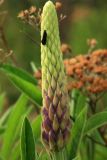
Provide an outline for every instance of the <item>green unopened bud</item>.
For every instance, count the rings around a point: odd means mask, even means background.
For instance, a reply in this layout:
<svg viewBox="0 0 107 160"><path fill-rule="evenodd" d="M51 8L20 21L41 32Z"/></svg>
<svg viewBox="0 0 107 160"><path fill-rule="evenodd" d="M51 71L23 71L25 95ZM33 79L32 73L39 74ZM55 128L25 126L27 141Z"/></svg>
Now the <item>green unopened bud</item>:
<svg viewBox="0 0 107 160"><path fill-rule="evenodd" d="M53 121L53 126L52 126L54 131L57 132L58 128L59 128L59 124L58 119L56 115L55 113Z"/></svg>
<svg viewBox="0 0 107 160"><path fill-rule="evenodd" d="M54 137L56 136L54 136L52 131L50 131L49 134L49 141L50 151L51 149L52 151L55 146L55 141Z"/></svg>
<svg viewBox="0 0 107 160"><path fill-rule="evenodd" d="M53 75L52 78L51 85L53 89L54 91L56 88L56 81Z"/></svg>
<svg viewBox="0 0 107 160"><path fill-rule="evenodd" d="M63 112L61 108L60 101L57 107L57 113L58 117L62 117L61 116Z"/></svg>
<svg viewBox="0 0 107 160"><path fill-rule="evenodd" d="M54 109L52 104L50 104L48 115L50 120L53 121L54 117Z"/></svg>
<svg viewBox="0 0 107 160"><path fill-rule="evenodd" d="M59 101L56 91L54 94L53 103L53 105L56 109Z"/></svg>
<svg viewBox="0 0 107 160"><path fill-rule="evenodd" d="M62 119L62 121L60 125L62 130L64 130L66 128L67 124L67 119Z"/></svg>
<svg viewBox="0 0 107 160"><path fill-rule="evenodd" d="M53 91L51 87L49 87L47 93L48 91L48 94L50 98L51 99L52 99L54 95Z"/></svg>
<svg viewBox="0 0 107 160"><path fill-rule="evenodd" d="M59 132L57 144L59 148L62 148L64 143L62 131L61 133L61 129Z"/></svg>

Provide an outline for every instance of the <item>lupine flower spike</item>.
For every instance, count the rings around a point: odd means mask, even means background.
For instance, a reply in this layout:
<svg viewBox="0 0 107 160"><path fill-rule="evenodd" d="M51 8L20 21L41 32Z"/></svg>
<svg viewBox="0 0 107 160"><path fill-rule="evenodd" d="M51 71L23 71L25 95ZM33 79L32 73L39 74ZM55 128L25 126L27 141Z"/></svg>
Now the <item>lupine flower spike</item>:
<svg viewBox="0 0 107 160"><path fill-rule="evenodd" d="M48 151L59 151L65 146L69 136L70 132L71 123L70 119L69 110L68 99L68 95L66 85L66 79L65 75L63 62L62 55L60 48L60 42L58 25L58 21L56 12L54 4L50 1L48 1L45 5L43 9L41 20L41 55L42 75L42 94L43 98L42 117L42 141L45 147Z"/></svg>

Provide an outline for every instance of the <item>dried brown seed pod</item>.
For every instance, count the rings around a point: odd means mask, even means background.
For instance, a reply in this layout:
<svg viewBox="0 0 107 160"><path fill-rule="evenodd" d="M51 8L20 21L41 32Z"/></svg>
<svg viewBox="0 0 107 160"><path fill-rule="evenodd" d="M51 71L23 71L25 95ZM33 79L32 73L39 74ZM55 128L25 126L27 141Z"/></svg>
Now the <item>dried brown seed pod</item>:
<svg viewBox="0 0 107 160"><path fill-rule="evenodd" d="M61 50L63 54L70 53L72 51L70 45L69 45L65 43L64 42L61 46Z"/></svg>
<svg viewBox="0 0 107 160"><path fill-rule="evenodd" d="M62 7L62 3L60 2L56 2L55 5L56 10L58 10Z"/></svg>

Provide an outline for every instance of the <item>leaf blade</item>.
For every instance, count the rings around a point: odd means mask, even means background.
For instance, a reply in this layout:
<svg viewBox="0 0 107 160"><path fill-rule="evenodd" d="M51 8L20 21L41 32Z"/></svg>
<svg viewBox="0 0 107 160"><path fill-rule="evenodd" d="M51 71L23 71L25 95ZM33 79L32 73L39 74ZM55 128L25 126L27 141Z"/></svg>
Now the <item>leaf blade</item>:
<svg viewBox="0 0 107 160"><path fill-rule="evenodd" d="M30 97L31 101L32 99L34 103L35 102L37 106L41 106L42 104L42 99L41 90L40 90L38 86L37 88L37 80L35 78L25 71L21 69L20 69L8 64L1 64L0 67L0 69L4 71L16 87L23 92L29 97Z"/></svg>
<svg viewBox="0 0 107 160"><path fill-rule="evenodd" d="M98 113L97 113L88 119L86 125L84 133L85 134L88 132L92 131L97 128L105 124L107 124L107 111L102 112Z"/></svg>
<svg viewBox="0 0 107 160"><path fill-rule="evenodd" d="M14 135L15 135L14 133L17 127L17 125L19 121L19 120L24 113L25 111L26 105L28 101L27 97L26 96L22 94L14 106L12 111L11 112L11 113L7 122L7 127L4 135L3 136L3 144L1 153L4 158L5 156L5 160L6 158L7 160L10 153L11 148L14 141Z"/></svg>
<svg viewBox="0 0 107 160"><path fill-rule="evenodd" d="M35 160L35 145L34 138L32 130L30 123L26 117L25 117L22 128L21 135L21 160Z"/></svg>
<svg viewBox="0 0 107 160"><path fill-rule="evenodd" d="M81 138L82 138L85 125L86 121L87 107L87 106L83 108L83 109L78 116L72 129L71 130L71 137L69 142L70 142L68 146L68 156L69 154L68 159L70 160L75 159L77 155L76 155L80 144Z"/></svg>
<svg viewBox="0 0 107 160"><path fill-rule="evenodd" d="M0 69L6 73L7 74L9 74L21 77L23 79L32 83L33 84L37 85L37 81L34 77L24 70L20 68L18 68L12 65L6 64L1 64L0 67Z"/></svg>
<svg viewBox="0 0 107 160"><path fill-rule="evenodd" d="M5 93L1 93L3 94L0 94L0 113L1 113L3 109L3 105L5 100Z"/></svg>
<svg viewBox="0 0 107 160"><path fill-rule="evenodd" d="M13 83L17 88L23 92L32 100L38 105L36 106L41 106L42 104L42 97L40 89L36 86L35 86L31 83L20 78L12 75L9 75L10 78Z"/></svg>
<svg viewBox="0 0 107 160"><path fill-rule="evenodd" d="M35 143L36 141L40 136L41 134L41 127L42 119L41 115L38 115L34 121L32 123L32 127L35 139Z"/></svg>

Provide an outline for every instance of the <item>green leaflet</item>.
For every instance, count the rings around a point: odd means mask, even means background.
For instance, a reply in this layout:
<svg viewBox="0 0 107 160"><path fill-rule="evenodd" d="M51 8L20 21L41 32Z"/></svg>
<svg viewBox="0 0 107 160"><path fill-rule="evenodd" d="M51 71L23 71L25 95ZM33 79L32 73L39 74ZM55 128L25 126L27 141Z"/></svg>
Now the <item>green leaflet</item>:
<svg viewBox="0 0 107 160"><path fill-rule="evenodd" d="M6 128L5 126L0 126L0 135L3 134Z"/></svg>
<svg viewBox="0 0 107 160"><path fill-rule="evenodd" d="M71 111L71 115L76 118L82 110L84 107L85 105L86 107L86 98L79 90L75 89L73 89L71 96L71 101L70 105Z"/></svg>
<svg viewBox="0 0 107 160"><path fill-rule="evenodd" d="M86 105L86 98L83 94L82 96L82 93L79 93L79 97L77 99L76 109L75 112L75 116L78 116L79 114Z"/></svg>
<svg viewBox="0 0 107 160"><path fill-rule="evenodd" d="M3 136L3 144L1 154L5 159L8 159L8 157L10 153L11 148L14 141L15 132L17 128L19 121L21 118L23 114L24 116L26 105L28 101L27 97L25 95L21 95L17 102L16 103L13 107L11 113L7 122L7 127L5 132Z"/></svg>
<svg viewBox="0 0 107 160"><path fill-rule="evenodd" d="M71 138L70 138L68 146L67 145L68 151L68 160L72 160L77 156L77 152L82 138L84 129L86 122L87 108L88 107L84 107L83 109L78 116L74 124L72 129L71 130Z"/></svg>
<svg viewBox="0 0 107 160"><path fill-rule="evenodd" d="M39 114L34 121L32 123L32 128L35 141L36 144L37 141L39 137L40 139L41 122L41 117ZM14 155L11 156L12 160L15 160L19 157L20 153L20 145L18 141L18 144L16 144L12 151L12 154Z"/></svg>
<svg viewBox="0 0 107 160"><path fill-rule="evenodd" d="M24 70L20 68L18 68L12 65L8 64L1 64L0 67L1 70L7 74L11 74L22 78L23 79L36 85L37 85L37 81L34 77Z"/></svg>
<svg viewBox="0 0 107 160"><path fill-rule="evenodd" d="M95 154L95 158L93 159L98 160L106 160L107 158L107 148L105 147L103 147L99 145L96 146Z"/></svg>
<svg viewBox="0 0 107 160"><path fill-rule="evenodd" d="M0 114L2 111L5 98L5 93L1 93L3 94L0 94Z"/></svg>
<svg viewBox="0 0 107 160"><path fill-rule="evenodd" d="M14 150L13 148L10 158L10 160L12 159L13 160L19 160L17 159L21 157L19 156L20 154L20 143L19 142L14 146Z"/></svg>
<svg viewBox="0 0 107 160"><path fill-rule="evenodd" d="M76 157L72 160L80 160L78 159L80 158Z"/></svg>
<svg viewBox="0 0 107 160"><path fill-rule="evenodd" d="M42 102L42 98L40 89L36 86L35 86L31 83L27 81L26 81L21 78L11 75L9 75L9 76L11 80L15 85L15 86L23 92L32 100L38 105L36 106L41 106Z"/></svg>
<svg viewBox="0 0 107 160"><path fill-rule="evenodd" d="M32 130L30 123L27 118L25 118L23 124L21 134L21 160L35 160L35 145L34 138Z"/></svg>
<svg viewBox="0 0 107 160"><path fill-rule="evenodd" d="M26 72L22 70L17 68L10 65L2 65L0 66L2 70L6 72L6 73L10 79L15 85L15 86L23 92L32 100L38 105L36 106L41 106L42 102L42 98L40 89L36 86L37 83L35 79L30 75Z"/></svg>
<svg viewBox="0 0 107 160"><path fill-rule="evenodd" d="M107 124L107 111L105 111L103 112L97 113L88 119L85 127L84 134L88 133L99 127L100 127L105 124Z"/></svg>
<svg viewBox="0 0 107 160"><path fill-rule="evenodd" d="M35 139L36 141L39 137L40 139L41 131L41 124L42 120L41 115L38 115L34 120L32 123L32 127Z"/></svg>
<svg viewBox="0 0 107 160"><path fill-rule="evenodd" d="M11 155L9 156L9 160L12 160L10 159L15 160L16 160L20 159L21 155L20 154L20 141L19 140L20 136L20 132L24 118L26 117L24 116L29 116L33 109L33 107L32 106L28 106L26 109L26 110L23 116L21 117L16 130L15 136L14 136L16 141L14 141L18 143L14 143L14 146L11 150Z"/></svg>
<svg viewBox="0 0 107 160"><path fill-rule="evenodd" d="M5 125L11 112L13 107L9 107L4 113L5 114L1 114L3 115L0 117L0 125Z"/></svg>

